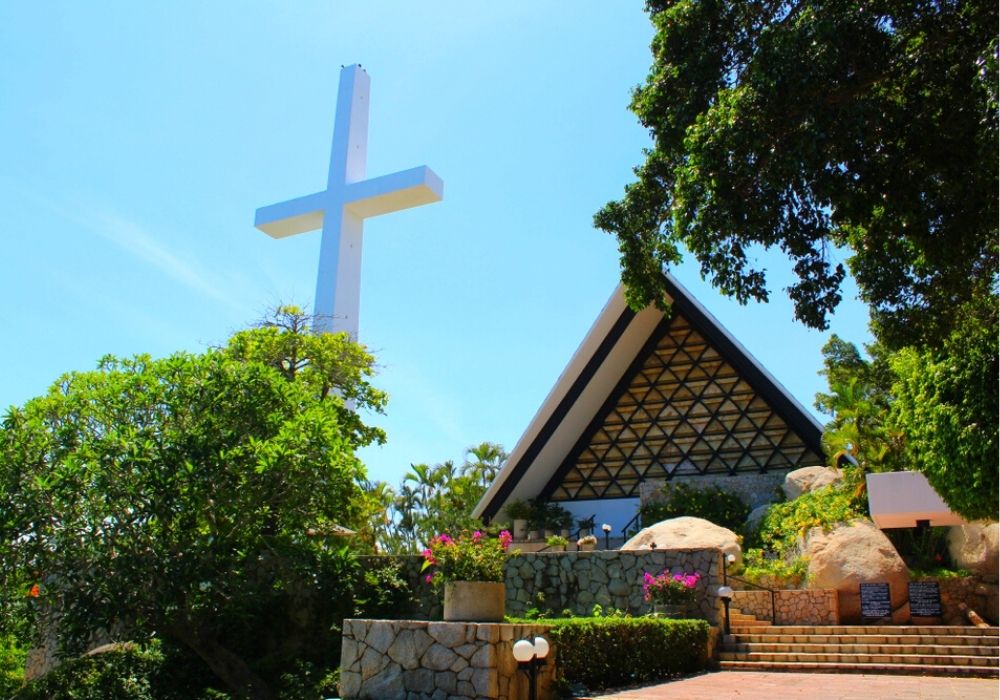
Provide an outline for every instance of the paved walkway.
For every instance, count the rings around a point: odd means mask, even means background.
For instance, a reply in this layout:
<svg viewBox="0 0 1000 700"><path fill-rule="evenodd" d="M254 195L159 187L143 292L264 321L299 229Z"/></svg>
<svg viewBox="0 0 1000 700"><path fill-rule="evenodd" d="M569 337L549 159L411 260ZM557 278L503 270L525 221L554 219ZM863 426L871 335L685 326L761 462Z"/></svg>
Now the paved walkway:
<svg viewBox="0 0 1000 700"><path fill-rule="evenodd" d="M792 700L796 699L823 700L997 700L1000 695L1000 681L992 679L854 674L818 674L724 671L707 673L662 684L592 696L604 700L689 700L693 698L710 698L714 700Z"/></svg>

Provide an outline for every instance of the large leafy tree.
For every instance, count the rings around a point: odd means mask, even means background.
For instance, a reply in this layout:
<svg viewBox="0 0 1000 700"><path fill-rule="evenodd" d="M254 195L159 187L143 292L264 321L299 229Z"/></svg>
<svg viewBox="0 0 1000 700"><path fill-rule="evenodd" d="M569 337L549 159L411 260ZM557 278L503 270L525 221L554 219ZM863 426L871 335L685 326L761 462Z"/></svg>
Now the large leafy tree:
<svg viewBox="0 0 1000 700"><path fill-rule="evenodd" d="M871 310L879 339L889 347L939 345L951 332L953 311L979 295L993 294L997 262L997 4L992 0L890 0L830 2L817 1L651 0L646 5L655 28L653 63L645 84L635 90L631 107L655 140L622 200L608 204L594 219L599 227L618 236L629 301L635 308L663 299L661 269L679 262L686 247L718 289L742 301L767 299L766 273L754 260L759 249L777 247L789 257L797 279L788 289L800 321L821 329L840 300L845 268L835 257L838 248L848 251L846 262Z"/></svg>
<svg viewBox="0 0 1000 700"><path fill-rule="evenodd" d="M285 329L271 324L236 335L229 346L199 355L177 354L164 359L104 357L96 371L66 374L46 394L6 413L0 438L0 588L27 594L37 611L48 611L70 651L99 628L162 636L190 649L238 696L272 698L272 689L248 656L268 653L263 640L249 638L250 620L269 612L273 636L280 637L288 609L296 609L304 619L328 605L316 595L351 566L344 543L328 536L340 526L363 528L367 502L359 484L365 475L354 448L377 436L344 408L344 396L378 407L382 396L366 385L372 358L337 335L311 336L307 324ZM287 321L301 314L286 308L275 318Z"/></svg>

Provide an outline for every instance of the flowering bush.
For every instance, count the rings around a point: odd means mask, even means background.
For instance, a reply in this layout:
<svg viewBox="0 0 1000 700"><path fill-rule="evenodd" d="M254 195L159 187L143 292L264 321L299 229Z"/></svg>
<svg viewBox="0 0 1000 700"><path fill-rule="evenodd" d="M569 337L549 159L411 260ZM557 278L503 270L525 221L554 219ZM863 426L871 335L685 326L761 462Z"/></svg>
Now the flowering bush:
<svg viewBox="0 0 1000 700"><path fill-rule="evenodd" d="M509 532L504 530L495 538L489 537L478 530L470 534L464 532L455 539L445 533L432 538L428 546L422 553L425 560L421 571L434 570L425 575L425 582L437 585L451 581L477 581L504 582L504 564L507 558L518 551L510 552L510 545L513 538Z"/></svg>
<svg viewBox="0 0 1000 700"><path fill-rule="evenodd" d="M671 574L667 569L659 574L655 576L646 571L643 576L643 585L644 599L648 602L659 604L680 604L690 601L693 597L695 587L702 576L697 572L690 574L685 573Z"/></svg>
<svg viewBox="0 0 1000 700"><path fill-rule="evenodd" d="M597 540L596 536L592 535L586 535L577 540L577 546L593 545L597 545Z"/></svg>

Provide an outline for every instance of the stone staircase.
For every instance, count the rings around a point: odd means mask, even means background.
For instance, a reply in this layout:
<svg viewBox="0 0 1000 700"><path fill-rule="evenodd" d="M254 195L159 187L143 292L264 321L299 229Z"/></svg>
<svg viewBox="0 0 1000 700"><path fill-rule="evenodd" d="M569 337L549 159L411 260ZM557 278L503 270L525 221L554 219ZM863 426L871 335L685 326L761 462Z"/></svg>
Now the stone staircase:
<svg viewBox="0 0 1000 700"><path fill-rule="evenodd" d="M994 678L1000 676L1000 642L997 628L921 626L772 626L770 622L734 611L730 616L732 635L724 636L719 657L721 670L902 674L985 677Z"/></svg>

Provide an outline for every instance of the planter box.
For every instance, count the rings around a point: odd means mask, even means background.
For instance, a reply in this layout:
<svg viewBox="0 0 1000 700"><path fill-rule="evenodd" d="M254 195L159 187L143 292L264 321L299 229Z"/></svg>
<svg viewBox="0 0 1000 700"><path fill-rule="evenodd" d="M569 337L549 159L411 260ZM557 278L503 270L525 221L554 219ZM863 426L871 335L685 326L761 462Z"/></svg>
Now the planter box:
<svg viewBox="0 0 1000 700"><path fill-rule="evenodd" d="M505 610L506 587L504 583L475 581L458 581L445 583L444 604L444 621L503 622Z"/></svg>

